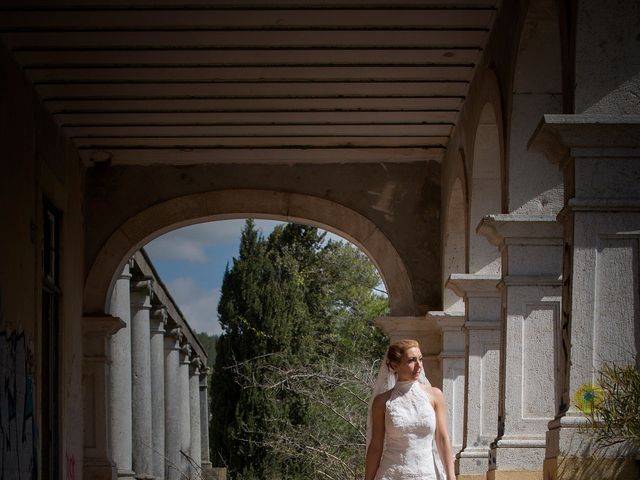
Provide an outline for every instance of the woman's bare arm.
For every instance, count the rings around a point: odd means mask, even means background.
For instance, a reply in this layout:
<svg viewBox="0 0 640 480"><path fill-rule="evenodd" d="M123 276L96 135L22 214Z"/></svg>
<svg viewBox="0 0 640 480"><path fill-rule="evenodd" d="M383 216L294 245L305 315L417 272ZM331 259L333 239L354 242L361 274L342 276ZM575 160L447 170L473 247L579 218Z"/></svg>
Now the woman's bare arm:
<svg viewBox="0 0 640 480"><path fill-rule="evenodd" d="M364 480L374 480L380 463L384 443L385 427L385 407L389 394L383 393L374 399L372 407L372 425L371 440L366 453L365 474Z"/></svg>
<svg viewBox="0 0 640 480"><path fill-rule="evenodd" d="M447 413L445 401L442 391L432 386L429 393L433 401L436 417L436 430L435 435L437 447L447 475L447 480L455 480L456 478L451 445L448 432L447 421Z"/></svg>

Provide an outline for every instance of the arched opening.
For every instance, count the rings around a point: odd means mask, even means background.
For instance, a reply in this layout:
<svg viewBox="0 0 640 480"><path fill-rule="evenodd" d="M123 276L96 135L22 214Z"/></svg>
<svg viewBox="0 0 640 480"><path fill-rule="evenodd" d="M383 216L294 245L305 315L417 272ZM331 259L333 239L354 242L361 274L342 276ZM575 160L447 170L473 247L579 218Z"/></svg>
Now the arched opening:
<svg viewBox="0 0 640 480"><path fill-rule="evenodd" d="M558 212L562 206L563 189L561 171L542 154L528 151L527 145L535 129L543 114L562 113L562 73L560 31L557 4L552 0L537 0L531 2L522 30L514 73L509 138L508 185L508 211L520 214L553 214Z"/></svg>
<svg viewBox="0 0 640 480"><path fill-rule="evenodd" d="M111 290L127 259L138 249L153 239L169 231L183 226L215 220L252 217L258 219L268 219L289 221L317 226L347 239L365 253L375 264L383 279L389 296L391 315L412 315L415 311L413 292L406 268L393 245L369 219L350 209L331 201L306 195L259 190L225 190L179 197L153 206L131 217L116 230L101 249L89 270L85 285L84 310L89 313L104 312L109 304Z"/></svg>
<svg viewBox="0 0 640 480"><path fill-rule="evenodd" d="M469 225L469 273L480 274L499 274L501 267L499 253L495 246L491 245L486 238L475 233L475 229L485 215L501 213L501 162L499 132L494 109L492 105L487 103L482 110L476 131L473 155L473 161L470 190Z"/></svg>
<svg viewBox="0 0 640 480"><path fill-rule="evenodd" d="M463 187L459 176L454 182L446 209L445 226L443 246L443 275L442 280L443 286L443 309L444 311L464 313L464 303L462 298L458 296L450 289L444 287L447 280L452 273L465 273L466 256L465 239L466 235L465 231L466 221L465 198Z"/></svg>
<svg viewBox="0 0 640 480"><path fill-rule="evenodd" d="M374 292L380 278L370 260L349 243L329 243L317 229L298 223L257 225L254 219L236 223L216 237L215 227L223 231L229 220L182 227L166 234L174 238L163 250L172 249L177 263L205 263L204 270L184 269L194 275L191 289L217 276L221 304L208 303L206 315L210 322L217 317L223 326L213 348L206 348L204 341L212 339L194 329L193 318L180 302L164 274L172 271L155 264L150 244L135 253L119 275L113 290L109 313L123 320L126 325L109 340L113 354L108 388L112 450L119 469L164 478L176 480L206 467L235 472L281 469L293 453L277 441L283 429L301 445L314 434L332 430L315 428L326 423L326 411L317 412L322 403L298 402L298 398L310 392L318 395L332 387L337 375L365 396L371 387L365 380L386 347L386 337L374 325L374 319L387 311L387 300ZM322 442L352 460L349 469L362 470L358 452L344 452L345 444L356 450L360 432L348 430L339 446L331 446L328 433ZM335 388L335 407L327 410L339 412L343 401L358 406L351 393ZM279 459L277 464L266 462L261 454L243 455L243 446L253 452L269 452ZM217 359L212 377L205 365L214 351ZM318 458L306 458L303 468L318 464ZM209 383L212 387L210 408L205 394ZM207 262L211 256L222 257L222 262ZM214 412L209 436L209 411ZM199 237L201 248L189 241ZM308 435L299 433L303 425ZM343 419L338 412L334 420Z"/></svg>
<svg viewBox="0 0 640 480"><path fill-rule="evenodd" d="M220 335L222 330L216 319L216 314L221 292L225 271L233 266L234 260L238 258L240 243L247 219L228 219L195 224L170 231L144 245L144 251L167 289L194 331L211 335ZM353 262L345 262L345 268L362 261L362 252L345 238L319 228L317 233L324 237L316 249L334 252L354 251ZM282 230L288 223L276 220L253 220L254 227L261 239L267 239L277 230ZM372 290L377 295L387 296L378 270L374 270L378 279ZM330 259L349 258L336 254ZM372 263L368 257L364 263ZM329 248L329 241L334 244ZM304 228L309 226L299 225ZM318 277L322 278L319 271Z"/></svg>

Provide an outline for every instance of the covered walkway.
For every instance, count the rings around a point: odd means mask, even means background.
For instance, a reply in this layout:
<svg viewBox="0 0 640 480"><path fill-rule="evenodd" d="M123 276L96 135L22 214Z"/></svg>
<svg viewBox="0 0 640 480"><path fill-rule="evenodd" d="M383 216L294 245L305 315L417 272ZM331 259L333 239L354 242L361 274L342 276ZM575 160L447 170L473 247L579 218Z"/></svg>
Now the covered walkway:
<svg viewBox="0 0 640 480"><path fill-rule="evenodd" d="M640 230L640 92L639 4L628 1L481 0L321 1L117 0L6 0L0 4L0 200L4 235L0 236L0 332L5 380L17 390L1 401L22 397L31 408L18 408L14 417L0 416L2 436L0 477L22 479L113 479L131 474L131 467L116 459L117 444L106 426L112 403L106 389L88 387L87 377L99 356L103 388L118 361L110 349L122 315L113 310L113 293L131 256L150 240L177 227L208 220L247 217L299 220L339 233L360 246L378 266L390 293L391 313L378 321L392 339L410 336L420 339L432 381L445 391L459 479L638 478L637 465L614 448L605 452L606 461L593 464L574 395L605 362L635 363L640 344L639 266Z"/></svg>

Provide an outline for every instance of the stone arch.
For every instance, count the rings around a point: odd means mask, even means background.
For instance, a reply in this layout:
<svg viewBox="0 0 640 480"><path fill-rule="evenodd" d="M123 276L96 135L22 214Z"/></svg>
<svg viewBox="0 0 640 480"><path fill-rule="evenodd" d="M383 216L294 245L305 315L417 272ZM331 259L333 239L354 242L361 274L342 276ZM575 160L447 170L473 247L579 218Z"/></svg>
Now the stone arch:
<svg viewBox="0 0 640 480"><path fill-rule="evenodd" d="M558 6L554 0L532 0L529 5L520 36L512 83L511 112L510 116L508 162L507 167L508 211L520 214L553 214L558 212L563 202L562 178L559 169L553 165L540 153L528 151L528 143L543 114L562 112L562 55Z"/></svg>
<svg viewBox="0 0 640 480"><path fill-rule="evenodd" d="M485 215L501 213L502 192L501 157L501 144L497 117L494 107L491 103L487 103L482 109L475 133L475 137L469 189L469 273L490 274L500 273L501 266L499 252L484 236L478 235L475 231L480 222Z"/></svg>
<svg viewBox="0 0 640 480"><path fill-rule="evenodd" d="M458 296L450 289L444 287L447 280L452 273L466 273L466 208L465 191L460 174L454 180L446 207L446 213L444 219L443 254L443 275L442 279L443 289L443 311L464 312L463 299Z"/></svg>
<svg viewBox="0 0 640 480"><path fill-rule="evenodd" d="M298 222L317 226L342 236L358 246L374 263L380 272L388 292L391 315L412 315L415 311L412 287L406 267L395 248L374 223L357 212L332 201L307 195L261 190L234 190L208 192L179 197L157 204L140 212L126 220L110 237L100 250L88 272L84 292L84 311L88 314L105 312L113 285L127 258L151 240L171 230L193 224L209 221L248 217Z"/></svg>

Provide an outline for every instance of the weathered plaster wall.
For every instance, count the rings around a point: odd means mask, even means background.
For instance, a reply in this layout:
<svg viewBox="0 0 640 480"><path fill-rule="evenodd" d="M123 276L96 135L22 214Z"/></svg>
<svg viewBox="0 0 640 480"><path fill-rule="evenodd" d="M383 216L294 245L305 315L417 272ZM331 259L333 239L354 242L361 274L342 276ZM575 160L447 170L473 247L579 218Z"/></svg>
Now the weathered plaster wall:
<svg viewBox="0 0 640 480"><path fill-rule="evenodd" d="M625 0L609 0L605 2L598 0L581 0L577 8L575 68L575 113L626 115L640 113L640 40L638 29L638 20L640 16L640 2Z"/></svg>
<svg viewBox="0 0 640 480"><path fill-rule="evenodd" d="M473 177L473 166L477 141L476 136L484 108L489 104L495 112L499 143L501 198L501 213L511 212L524 213L557 212L561 205L561 179L558 172L542 156L527 152L527 143L543 113L556 112L561 109L560 86L560 38L564 33L553 31L553 21L548 19L554 15L555 2L544 0L516 0L503 2L490 37L471 85L456 127L451 137L442 166L442 205L446 209L456 178L462 181L468 212L470 195L470 182ZM539 99L555 99L551 107ZM476 225L469 224L470 235L475 234ZM528 107L523 99L534 99ZM552 58L541 58L550 53ZM443 226L443 236L448 235ZM517 103L520 98L522 105Z"/></svg>
<svg viewBox="0 0 640 480"><path fill-rule="evenodd" d="M42 199L44 194L63 214L61 237L62 246L61 283L63 294L61 307L60 398L61 410L60 457L62 478L80 479L79 466L82 460L82 418L76 413L82 411L81 390L82 345L81 340L81 305L83 284L82 167L71 147L60 135L48 116L41 108L19 69L2 48L0 55L0 156L2 174L0 178L0 219L2 227L0 238L0 335L4 335L5 343L17 342L15 350L22 358L14 357L16 362L27 359L27 367L16 371L16 381L32 381L36 424L40 421L41 380L40 324L42 215ZM0 477L21 479L33 478L32 472L23 470ZM34 449L39 452L39 442ZM24 351L17 348L23 344Z"/></svg>
<svg viewBox="0 0 640 480"><path fill-rule="evenodd" d="M250 189L303 194L328 200L352 209L373 222L395 247L409 273L411 281L416 312L438 309L441 301L440 282L440 248L439 189L440 166L437 162L399 164L272 165L210 165L183 167L96 167L89 170L87 176L87 239L86 264L89 269L99 250L114 231L129 218L154 204L188 194L235 189Z"/></svg>

